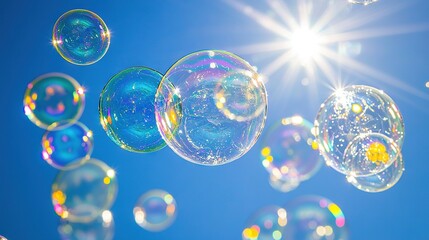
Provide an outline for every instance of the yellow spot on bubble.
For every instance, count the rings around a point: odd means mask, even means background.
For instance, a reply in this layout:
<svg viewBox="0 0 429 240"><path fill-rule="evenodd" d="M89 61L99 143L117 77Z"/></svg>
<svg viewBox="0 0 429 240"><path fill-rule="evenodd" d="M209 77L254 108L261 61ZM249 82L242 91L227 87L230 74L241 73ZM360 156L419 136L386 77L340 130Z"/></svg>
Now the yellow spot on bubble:
<svg viewBox="0 0 429 240"><path fill-rule="evenodd" d="M311 146L313 150L318 150L319 148L318 143L316 141L312 141Z"/></svg>
<svg viewBox="0 0 429 240"><path fill-rule="evenodd" d="M261 151L262 156L266 157L270 155L271 151L272 150L268 147L264 147Z"/></svg>
<svg viewBox="0 0 429 240"><path fill-rule="evenodd" d="M388 162L389 158L389 156L387 152L386 153L386 148L384 144L377 142L373 142L375 143L371 143L367 150L366 155L368 159L369 160L377 165L380 165L380 163L386 164Z"/></svg>
<svg viewBox="0 0 429 240"><path fill-rule="evenodd" d="M52 197L55 201L57 203L60 205L63 205L64 204L66 200L66 195L61 191L59 190L52 193Z"/></svg>
<svg viewBox="0 0 429 240"><path fill-rule="evenodd" d="M352 111L356 114L360 114L362 111L362 106L358 104L354 103L353 105L352 103Z"/></svg>
<svg viewBox="0 0 429 240"><path fill-rule="evenodd" d="M105 185L106 185L110 184L111 180L109 177L105 177L103 181Z"/></svg>

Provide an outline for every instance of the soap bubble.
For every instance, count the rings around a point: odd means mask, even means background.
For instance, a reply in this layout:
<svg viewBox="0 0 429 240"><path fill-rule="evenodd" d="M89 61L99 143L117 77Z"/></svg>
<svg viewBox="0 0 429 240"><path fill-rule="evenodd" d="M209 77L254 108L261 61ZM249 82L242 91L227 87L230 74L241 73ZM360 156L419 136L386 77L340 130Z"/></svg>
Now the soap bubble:
<svg viewBox="0 0 429 240"><path fill-rule="evenodd" d="M110 44L110 33L104 21L96 14L88 10L80 9L75 9L67 12L58 18L53 28L53 32L52 43L58 52L64 59L73 64L80 65L90 65L100 60L106 53Z"/></svg>
<svg viewBox="0 0 429 240"><path fill-rule="evenodd" d="M72 169L59 172L56 177L52 187L52 199L55 212L62 218L72 222L88 222L92 221L104 211L110 209L116 197L118 187L115 175L115 171L101 161L95 159L91 159L82 165Z"/></svg>
<svg viewBox="0 0 429 240"><path fill-rule="evenodd" d="M0 240L6 240L8 239L0 235Z"/></svg>
<svg viewBox="0 0 429 240"><path fill-rule="evenodd" d="M275 176L272 174L270 174L269 182L272 188L281 192L289 192L295 189L299 186L300 182L298 178L296 177L285 177L279 178Z"/></svg>
<svg viewBox="0 0 429 240"><path fill-rule="evenodd" d="M375 193L376 192L381 192L391 188L398 182L402 175L404 170L404 164L401 153L399 154L395 161L387 168L381 172L373 175L362 177L347 176L347 180L353 185L357 188L363 191Z"/></svg>
<svg viewBox="0 0 429 240"><path fill-rule="evenodd" d="M393 100L382 91L368 86L357 85L348 87L335 92L322 104L318 113L314 124L316 137L319 144L319 148L321 153L324 157L327 164L336 170L344 174L348 174L348 165L343 157L346 148L351 141L360 134L369 133L380 133L391 139L401 148L404 136L404 125L402 116Z"/></svg>
<svg viewBox="0 0 429 240"><path fill-rule="evenodd" d="M287 214L285 209L275 206L268 206L260 210L250 218L247 224L247 227L243 230L242 235L242 240L277 240L284 239L283 232L285 227L287 223Z"/></svg>
<svg viewBox="0 0 429 240"><path fill-rule="evenodd" d="M84 124L77 122L64 128L63 126L68 124L68 122L59 122L51 125L42 137L42 156L44 160L54 167L60 169L70 169L82 164L88 160L93 150L93 136L92 131L87 128Z"/></svg>
<svg viewBox="0 0 429 240"><path fill-rule="evenodd" d="M299 181L307 180L319 170L322 162L322 160L319 155L318 146L314 139L314 135L312 133L312 124L300 116L294 116L289 118L284 118L272 126L264 135L262 143L261 157L263 166L266 168L269 173L279 178L284 178L286 179L295 178Z"/></svg>
<svg viewBox="0 0 429 240"><path fill-rule="evenodd" d="M122 71L111 78L104 88L100 96L99 107L100 120L103 127L109 137L119 146L126 150L136 152L151 152L156 151L162 148L166 145L159 132L156 125L154 104L155 94L162 77L162 75L156 71L145 67L132 67Z"/></svg>
<svg viewBox="0 0 429 240"><path fill-rule="evenodd" d="M287 215L287 224L284 230L284 239L297 239L320 240L344 240L348 239L348 231L345 225L345 217L339 206L325 198L313 196L305 196L294 200L286 205Z"/></svg>
<svg viewBox="0 0 429 240"><path fill-rule="evenodd" d="M151 190L140 197L137 202L135 206L133 211L135 220L138 225L147 230L152 231L161 231L167 228L174 222L177 212L177 207L176 202L172 195L162 190Z"/></svg>
<svg viewBox="0 0 429 240"><path fill-rule="evenodd" d="M67 121L71 124L79 119L83 111L85 103L85 99L84 90L76 80L67 75L59 73L51 73L40 76L27 85L27 88L24 95L24 111L28 118L36 125L45 129L52 124L61 121Z"/></svg>
<svg viewBox="0 0 429 240"><path fill-rule="evenodd" d="M163 138L172 149L183 158L194 163L205 165L218 165L228 163L241 157L252 147L258 138L264 126L267 109L267 100L265 87L258 74L251 65L239 57L224 51L212 50L192 53L182 58L169 69L163 78L157 91L155 102L155 111L158 128Z"/></svg>
<svg viewBox="0 0 429 240"><path fill-rule="evenodd" d="M87 223L71 222L62 220L58 228L58 231L62 240L112 240L114 233L114 224L113 217L111 211L105 210L101 215L91 222Z"/></svg>
<svg viewBox="0 0 429 240"><path fill-rule="evenodd" d="M367 176L379 173L392 164L396 159L400 153L399 148L393 140L382 134L376 133L366 133L358 136L351 141L345 150L344 155L344 165L347 166L348 175L355 176Z"/></svg>
<svg viewBox="0 0 429 240"><path fill-rule="evenodd" d="M358 4L365 5L365 6L376 2L379 0L348 0L348 2L354 4Z"/></svg>

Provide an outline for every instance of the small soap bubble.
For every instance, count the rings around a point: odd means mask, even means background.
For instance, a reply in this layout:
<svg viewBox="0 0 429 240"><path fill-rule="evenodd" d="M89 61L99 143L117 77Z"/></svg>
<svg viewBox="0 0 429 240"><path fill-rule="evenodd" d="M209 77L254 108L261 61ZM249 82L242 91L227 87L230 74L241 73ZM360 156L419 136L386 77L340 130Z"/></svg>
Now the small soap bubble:
<svg viewBox="0 0 429 240"><path fill-rule="evenodd" d="M113 217L111 211L105 210L101 215L91 222L87 223L73 222L62 220L59 225L58 230L61 240L112 240L114 235L114 224Z"/></svg>
<svg viewBox="0 0 429 240"><path fill-rule="evenodd" d="M252 216L249 220L245 228L242 232L242 240L277 240L284 239L284 230L287 223L287 214L285 209L277 206L269 206L261 209Z"/></svg>
<svg viewBox="0 0 429 240"><path fill-rule="evenodd" d="M63 58L69 62L78 65L90 65L100 60L106 53L110 44L110 33L104 21L96 14L88 10L80 9L75 9L67 12L58 18L53 28L52 44Z"/></svg>
<svg viewBox="0 0 429 240"><path fill-rule="evenodd" d="M161 149L166 145L159 132L156 123L154 109L155 94L162 77L160 73L149 68L143 67L133 67L124 70L112 77L106 85L101 93L99 103L99 108L100 120L103 127L110 139L123 149L134 152L152 152Z"/></svg>
<svg viewBox="0 0 429 240"><path fill-rule="evenodd" d="M67 75L59 73L51 73L40 76L27 85L23 101L25 114L34 124L44 129L48 128L51 124L62 121L67 121L71 124L77 121L80 117L84 109L85 99L84 90L76 80Z"/></svg>
<svg viewBox="0 0 429 240"><path fill-rule="evenodd" d="M258 74L250 64L236 55L224 51L214 50L192 53L182 58L171 67L164 76L158 88L155 99L155 111L158 128L163 138L174 152L183 158L191 162L204 165L218 165L228 163L241 157L255 144L264 126L267 109L267 99L265 87Z"/></svg>
<svg viewBox="0 0 429 240"><path fill-rule="evenodd" d="M95 159L91 159L84 164L69 170L60 171L57 175L52 186L52 200L55 212L63 219L73 222L82 222L87 223L92 221L106 210L110 209L116 198L118 188L115 171L108 166L103 162Z"/></svg>
<svg viewBox="0 0 429 240"><path fill-rule="evenodd" d="M59 169L71 169L88 161L93 150L93 133L83 124L79 122L69 125L68 122L58 122L49 126L42 139L42 156L45 161L52 166Z"/></svg>
<svg viewBox="0 0 429 240"><path fill-rule="evenodd" d="M175 200L172 195L167 192L163 190L151 190L140 197L137 202L133 210L135 220L138 225L143 228L149 231L160 231L164 230L170 226L174 221L176 217L177 213L177 205Z"/></svg>

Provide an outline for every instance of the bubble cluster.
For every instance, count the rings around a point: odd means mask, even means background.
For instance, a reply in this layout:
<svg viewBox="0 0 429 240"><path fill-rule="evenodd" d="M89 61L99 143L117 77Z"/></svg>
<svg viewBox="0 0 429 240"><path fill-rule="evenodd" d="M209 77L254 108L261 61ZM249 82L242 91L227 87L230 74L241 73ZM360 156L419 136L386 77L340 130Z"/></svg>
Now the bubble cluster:
<svg viewBox="0 0 429 240"><path fill-rule="evenodd" d="M45 129L52 124L61 121L67 121L71 124L79 119L83 111L85 103L85 99L84 90L76 80L69 76L61 73L51 73L40 76L28 84L25 92L23 101L25 115L36 125Z"/></svg>
<svg viewBox="0 0 429 240"><path fill-rule="evenodd" d="M263 208L253 215L249 220L245 228L242 233L242 240L277 240L284 239L284 230L287 223L287 214L285 209L277 206L269 206L264 208Z"/></svg>
<svg viewBox="0 0 429 240"><path fill-rule="evenodd" d="M305 196L296 199L286 204L287 216L287 223L284 229L284 239L297 239L320 240L344 240L348 239L348 230L346 227L345 217L339 206L326 198L315 196Z"/></svg>
<svg viewBox="0 0 429 240"><path fill-rule="evenodd" d="M106 53L110 44L110 33L104 21L96 14L88 10L82 9L75 9L67 12L58 18L53 28L52 44L60 55L69 62L78 65L90 65L100 60Z"/></svg>
<svg viewBox="0 0 429 240"><path fill-rule="evenodd" d="M52 200L55 212L62 218L72 222L91 222L104 211L110 209L115 200L118 188L114 170L101 161L95 159L91 159L84 164L69 170L60 171L57 175L52 186Z"/></svg>
<svg viewBox="0 0 429 240"><path fill-rule="evenodd" d="M79 122L69 125L68 122L58 122L49 126L42 139L42 156L44 160L52 166L59 169L69 169L82 164L89 159L93 149L93 136L92 131L88 129L85 125Z"/></svg>
<svg viewBox="0 0 429 240"><path fill-rule="evenodd" d="M173 151L183 158L194 163L206 165L218 165L228 163L241 157L254 145L264 126L267 109L267 99L265 87L258 74L250 64L236 55L223 51L212 50L192 53L180 59L166 72L158 88L155 99L155 111L158 128L163 138Z"/></svg>
<svg viewBox="0 0 429 240"><path fill-rule="evenodd" d="M309 122L300 116L294 116L289 118L284 118L280 121L274 124L264 135L262 141L261 158L262 164L268 172L272 175L271 179L276 179L284 183L290 182L292 187L300 182L308 179L318 171L321 165L322 161L319 155L318 145L314 138L312 131L313 125Z"/></svg>
<svg viewBox="0 0 429 240"><path fill-rule="evenodd" d="M156 151L162 148L166 145L157 128L155 117L154 109L155 94L162 77L160 73L149 68L143 67L133 67L124 70L112 77L105 86L100 96L99 107L100 120L103 127L109 137L119 146L126 150L136 152L151 152Z"/></svg>
<svg viewBox="0 0 429 240"><path fill-rule="evenodd" d="M140 197L135 205L133 212L136 223L141 227L147 230L152 231L161 231L169 227L174 221L176 217L177 211L177 207L176 202L172 195L167 192L163 190L151 190Z"/></svg>
<svg viewBox="0 0 429 240"><path fill-rule="evenodd" d="M91 222L87 223L76 222L72 222L64 220L63 219L59 225L58 230L61 240L112 240L114 235L114 222L113 217L111 212L107 210L104 210L101 215Z"/></svg>

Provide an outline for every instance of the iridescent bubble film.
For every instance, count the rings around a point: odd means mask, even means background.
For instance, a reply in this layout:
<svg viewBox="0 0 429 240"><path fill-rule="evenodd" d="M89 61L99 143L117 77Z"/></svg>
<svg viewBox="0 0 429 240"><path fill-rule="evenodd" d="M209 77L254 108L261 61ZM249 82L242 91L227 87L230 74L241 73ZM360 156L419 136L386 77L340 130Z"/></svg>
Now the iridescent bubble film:
<svg viewBox="0 0 429 240"><path fill-rule="evenodd" d="M105 209L102 214L92 221L88 223L73 222L62 220L58 228L61 240L112 240L114 235L114 222L113 217L111 212Z"/></svg>
<svg viewBox="0 0 429 240"><path fill-rule="evenodd" d="M354 4L358 4L365 5L365 6L376 2L379 0L348 0L348 2Z"/></svg>
<svg viewBox="0 0 429 240"><path fill-rule="evenodd" d="M318 113L314 124L316 137L319 145L320 152L324 157L327 164L336 170L344 174L348 174L348 165L343 157L345 149L352 140L360 134L369 133L380 133L392 139L401 148L404 136L404 125L401 113L396 105L390 97L382 91L368 86L356 85L337 90L322 104Z"/></svg>
<svg viewBox="0 0 429 240"><path fill-rule="evenodd" d="M289 192L297 188L300 184L300 182L298 178L296 177L283 177L279 178L272 174L270 174L269 181L270 186L274 189L281 192Z"/></svg>
<svg viewBox="0 0 429 240"><path fill-rule="evenodd" d="M151 152L156 151L162 148L166 145L160 134L156 125L154 104L156 91L161 80L162 76L159 72L145 67L133 67L124 70L113 76L105 86L100 96L99 107L100 120L103 127L110 139L125 150L136 152Z"/></svg>
<svg viewBox="0 0 429 240"><path fill-rule="evenodd" d="M79 122L70 125L66 122L59 122L50 126L43 136L42 141L42 156L45 161L52 166L59 169L69 169L82 164L91 158L90 157L93 150L93 133L83 124Z"/></svg>
<svg viewBox="0 0 429 240"><path fill-rule="evenodd" d="M117 181L115 175L115 171L105 164L105 163L95 159L91 159L82 165L72 169L59 172L56 177L52 186L52 200L55 212L62 218L72 222L91 222L105 210L109 210L115 200L118 188Z"/></svg>
<svg viewBox="0 0 429 240"><path fill-rule="evenodd" d="M51 73L40 76L28 84L24 96L23 105L24 103L24 111L28 118L36 125L45 129L52 124L61 121L69 121L71 124L79 119L83 111L85 104L85 99L84 90L76 80L69 76L61 73Z"/></svg>
<svg viewBox="0 0 429 240"><path fill-rule="evenodd" d="M300 116L294 116L289 118L283 118L272 126L264 133L262 140L261 159L263 165L268 172L278 178L284 178L286 179L295 178L301 181L308 179L318 171L321 165L322 161L319 155L318 145L315 141L312 131L312 124Z"/></svg>
<svg viewBox="0 0 429 240"><path fill-rule="evenodd" d="M59 54L66 60L71 63L79 65L87 65L92 64L100 60L106 53L110 44L110 33L104 21L96 14L88 10L80 9L75 9L67 12L58 18L53 28L52 44L53 44Z"/></svg>
<svg viewBox="0 0 429 240"><path fill-rule="evenodd" d="M267 109L267 99L265 87L258 74L250 64L236 55L223 51L214 50L196 52L188 55L176 62L165 74L157 91L155 103L155 110L158 128L162 136L169 146L181 157L194 163L206 165L218 165L228 163L241 157L252 147L258 138L264 126Z"/></svg>
<svg viewBox="0 0 429 240"><path fill-rule="evenodd" d="M250 218L245 228L242 232L242 240L277 240L284 239L284 230L287 223L287 214L285 209L275 206L270 206L261 209Z"/></svg>
<svg viewBox="0 0 429 240"><path fill-rule="evenodd" d="M167 192L163 190L151 190L140 197L137 202L133 210L135 220L138 225L147 230L152 231L161 231L169 227L174 221L176 217L177 213L177 205L175 200L173 196Z"/></svg>
<svg viewBox="0 0 429 240"><path fill-rule="evenodd" d="M376 133L366 133L358 136L351 141L345 150L344 155L344 163L347 169L348 175L355 176L367 176L379 173L391 165L397 158L400 154L399 146L391 139L382 134Z"/></svg>
<svg viewBox="0 0 429 240"><path fill-rule="evenodd" d="M376 193L377 192L381 192L391 188L399 181L403 173L404 169L404 164L401 153L399 154L395 161L387 168L381 172L373 175L363 177L359 177L347 176L347 180L353 185L357 188L363 191L368 192Z"/></svg>
<svg viewBox="0 0 429 240"><path fill-rule="evenodd" d="M295 199L286 205L287 215L287 224L284 230L284 239L294 239L317 240L344 240L348 239L348 231L346 224L345 217L340 207L326 198L314 196L306 196Z"/></svg>

